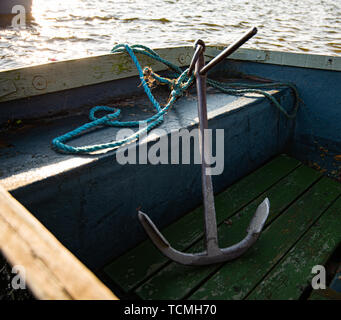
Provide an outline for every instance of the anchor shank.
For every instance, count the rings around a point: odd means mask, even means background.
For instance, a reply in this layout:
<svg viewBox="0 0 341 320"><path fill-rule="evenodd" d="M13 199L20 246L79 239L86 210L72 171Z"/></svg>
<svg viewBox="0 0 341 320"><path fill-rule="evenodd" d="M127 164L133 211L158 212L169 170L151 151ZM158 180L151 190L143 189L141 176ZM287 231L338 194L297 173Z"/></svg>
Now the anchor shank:
<svg viewBox="0 0 341 320"><path fill-rule="evenodd" d="M220 250L218 245L217 226L212 182L211 175L207 174L209 166L207 162L209 158L208 148L210 142L205 131L208 127L206 93L206 75L201 75L200 71L204 65L204 61L203 48L195 65L196 85L197 85L198 105L199 129L199 143L201 155L201 159L202 189L204 208L205 231L207 252L208 255L218 253ZM196 45L201 46L201 43Z"/></svg>
<svg viewBox="0 0 341 320"><path fill-rule="evenodd" d="M187 253L179 251L172 247L147 215L139 210L138 215L139 219L145 230L154 244L165 256L174 261L186 265L207 265L215 263L219 263L235 259L239 257L255 243L259 237L269 214L270 203L267 198L259 205L254 215L248 228L246 237L235 245L225 248L220 249L218 245L218 238L216 216L214 200L213 188L210 169L212 148L211 141L212 135L208 135L208 121L207 110L206 87L206 73L209 69L235 50L242 44L258 31L254 28L249 32L240 40L225 51L204 68L204 57L205 45L202 40L197 40L195 45L196 49L189 68L186 75L191 76L194 68L195 72L198 101L199 135L199 144L201 156L201 165L202 187L204 210L205 234L206 250L198 253Z"/></svg>

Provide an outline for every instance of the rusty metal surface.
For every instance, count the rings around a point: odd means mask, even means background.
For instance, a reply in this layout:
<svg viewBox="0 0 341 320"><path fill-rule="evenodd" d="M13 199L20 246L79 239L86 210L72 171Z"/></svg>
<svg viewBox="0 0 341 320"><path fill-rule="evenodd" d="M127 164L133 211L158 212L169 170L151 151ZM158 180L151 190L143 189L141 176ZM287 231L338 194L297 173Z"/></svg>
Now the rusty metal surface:
<svg viewBox="0 0 341 320"><path fill-rule="evenodd" d="M195 64L195 70L197 93L197 100L199 124L199 143L201 155L201 171L202 191L204 210L205 232L205 237L206 251L194 254L181 252L173 248L148 216L139 210L138 216L141 223L147 233L157 248L167 257L176 262L186 265L207 265L235 259L239 257L253 245L259 237L269 213L270 204L267 198L259 205L253 218L247 230L247 236L242 240L236 244L227 248L219 248L216 216L213 191L212 178L209 172L209 165L207 161L209 158L209 140L206 131L208 128L206 86L206 73L208 70L231 54L256 33L257 29L253 28L238 41L225 50L205 67L204 55L205 45L201 39L195 42L196 49L188 72L190 75L193 69L193 64Z"/></svg>

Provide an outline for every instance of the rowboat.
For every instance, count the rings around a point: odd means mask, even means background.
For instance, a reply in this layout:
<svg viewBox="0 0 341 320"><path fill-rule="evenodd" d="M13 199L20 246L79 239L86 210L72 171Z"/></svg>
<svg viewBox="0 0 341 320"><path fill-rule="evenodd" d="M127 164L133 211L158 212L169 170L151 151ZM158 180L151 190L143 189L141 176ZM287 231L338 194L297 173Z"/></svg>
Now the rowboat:
<svg viewBox="0 0 341 320"><path fill-rule="evenodd" d="M55 139L92 121L87 117L94 105L121 108L120 121L143 120L156 114L141 84L141 78L130 56L125 52L57 62L3 71L0 75L0 121L2 128L0 143L1 182L0 205L0 249L11 264L25 266L29 289L40 299L113 299L117 298L168 299L306 299L340 298L337 288L335 260L341 240L341 134L340 57L240 48L209 71L208 78L223 83L230 90L245 90L228 94L211 87L207 89L208 126L212 129L223 129L223 145L215 149L216 155L223 149L222 171L212 176L215 195L216 216L220 243L230 245L244 238L246 228L257 206L268 196L270 203L270 213L263 232L256 244L237 260L196 267L172 262L155 248L139 222L138 211L147 212L152 221L179 251L199 252L203 246L201 166L190 161L186 163L171 163L172 152L182 155L186 150L168 144L169 157L161 163L139 162L138 156L141 150L150 150L163 138L170 139L173 133L186 129L190 131L198 126L196 91L194 85L180 96L158 125L128 147L127 152L134 147L137 162L120 163L118 154L121 147L114 146L120 128L104 124L75 136L73 141L57 140L70 149L56 150ZM157 55L184 70L190 65L194 50L191 46L154 49ZM147 66L162 78L171 79L170 67L136 50L136 56L141 66ZM317 265L326 266L328 277L325 290L312 288L313 267ZM167 103L170 90L154 80L152 94L163 106ZM222 51L223 47L207 46L204 53L205 62L210 61ZM82 146L111 145L89 152L78 152ZM195 156L193 139L189 147L191 160ZM217 147L218 134L211 141ZM297 96L288 83L297 89Z"/></svg>

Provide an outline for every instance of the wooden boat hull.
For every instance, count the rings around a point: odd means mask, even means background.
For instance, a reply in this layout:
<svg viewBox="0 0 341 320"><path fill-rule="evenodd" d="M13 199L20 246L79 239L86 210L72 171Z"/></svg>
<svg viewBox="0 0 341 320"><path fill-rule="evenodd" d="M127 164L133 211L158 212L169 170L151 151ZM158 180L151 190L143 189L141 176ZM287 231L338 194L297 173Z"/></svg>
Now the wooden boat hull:
<svg viewBox="0 0 341 320"><path fill-rule="evenodd" d="M7 145L0 160L3 172L1 184L24 205L69 249L90 268L98 269L144 239L145 235L137 219L137 209L144 209L159 226L164 227L199 205L201 200L200 165L175 165L129 164L122 166L117 161L115 152L89 156L60 155L51 150L50 143L52 139L87 121L86 116L89 107L114 101L127 105L135 116L144 117L139 105L147 106L147 100L142 96L133 66L125 55L120 54L81 59L7 71L0 73L0 123L15 124L3 134ZM306 106L300 107L296 120L289 120L265 99L257 96L233 97L213 92L208 93L209 125L211 129L224 129L224 172L212 178L217 194L280 153L287 152L303 162L316 162L331 173L335 168L335 156L341 153L340 102L340 84L341 58L316 56L248 50L238 51L219 68L211 72L213 77L235 78L246 74L281 81L295 83ZM189 95L179 100L161 127L166 130L168 137L172 130L191 129L197 127L196 101ZM174 48L159 51L161 55L182 66L188 65L193 48ZM115 129L109 129L77 139L74 143L82 145L110 140L116 133ZM288 88L271 92L288 111L292 108L293 98ZM148 59L140 57L143 65L152 65L154 70L163 72L164 68ZM322 159L314 141L318 140L328 150L328 154ZM215 55L220 48L207 48L207 59ZM145 142L149 147L155 143L155 138ZM18 119L27 126L14 126Z"/></svg>

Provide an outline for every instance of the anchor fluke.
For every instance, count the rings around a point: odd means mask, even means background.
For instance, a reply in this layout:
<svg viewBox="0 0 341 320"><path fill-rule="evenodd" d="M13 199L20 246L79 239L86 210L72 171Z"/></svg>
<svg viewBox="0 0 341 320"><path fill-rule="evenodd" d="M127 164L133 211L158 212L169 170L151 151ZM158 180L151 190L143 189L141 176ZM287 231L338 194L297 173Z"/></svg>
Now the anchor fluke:
<svg viewBox="0 0 341 320"><path fill-rule="evenodd" d="M169 243L161 233L149 217L144 213L140 211L138 213L138 217L140 221L146 232L149 236L153 242L159 249L164 248L170 247Z"/></svg>
<svg viewBox="0 0 341 320"><path fill-rule="evenodd" d="M268 198L265 198L263 202L259 205L253 217L247 230L248 233L256 234L261 232L268 217L270 207L270 203Z"/></svg>
<svg viewBox="0 0 341 320"><path fill-rule="evenodd" d="M143 227L155 246L167 257L172 260L181 264L197 266L202 265L207 265L236 259L246 252L257 240L268 216L270 207L269 200L266 198L258 207L247 230L247 236L242 240L236 244L230 247L222 249L218 249L214 254L208 254L207 251L196 253L184 253L172 248L169 243L148 216L139 210L138 217Z"/></svg>

